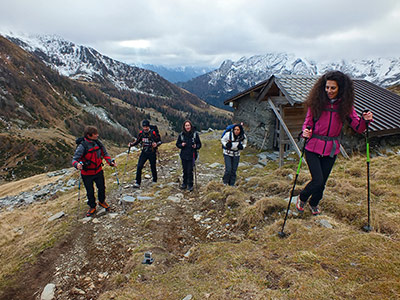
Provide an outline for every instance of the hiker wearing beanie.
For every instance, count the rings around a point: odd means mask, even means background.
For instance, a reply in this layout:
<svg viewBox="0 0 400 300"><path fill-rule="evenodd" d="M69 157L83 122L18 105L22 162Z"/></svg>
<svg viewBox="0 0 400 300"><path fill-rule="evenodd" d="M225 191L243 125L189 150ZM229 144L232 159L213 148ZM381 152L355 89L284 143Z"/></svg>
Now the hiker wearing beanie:
<svg viewBox="0 0 400 300"><path fill-rule="evenodd" d="M98 139L99 136L97 128L93 126L87 126L84 130L84 138L77 139L78 145L72 160L72 165L81 172L81 176L87 193L87 203L90 207L87 216L93 215L96 211L96 201L94 193L94 188L93 184L95 183L98 191L98 197L99 205L108 211L110 207L105 200L105 183L104 174L102 168L102 159L104 158L109 165L116 167L117 165L115 161L108 154L105 147Z"/></svg>
<svg viewBox="0 0 400 300"><path fill-rule="evenodd" d="M193 190L193 170L197 156L197 152L201 147L201 143L200 138L198 132L194 128L190 120L186 120L183 124L182 128L182 132L180 133L176 142L176 146L181 149L180 156L182 164L183 174L183 183L180 188L183 189Z"/></svg>
<svg viewBox="0 0 400 300"><path fill-rule="evenodd" d="M151 161L150 162L153 183L157 182L156 156L156 148L162 143L160 137L155 130L150 130L150 122L147 120L143 120L142 125L143 129L139 133L138 138L133 142L129 144L129 147L135 146L140 143L142 148L142 151L139 157L137 165L136 177L136 181L134 185L135 188L139 188L141 184L141 180L142 170L147 160Z"/></svg>
<svg viewBox="0 0 400 300"><path fill-rule="evenodd" d="M363 113L362 118L358 117L354 109L354 89L352 80L346 75L339 71L331 71L322 76L314 85L305 103L308 109L303 127L302 134L304 138L308 139L305 148L305 156L312 179L301 192L297 200L296 207L299 212L303 212L308 199L310 209L313 215L320 215L319 203L322 198L326 183L340 149L339 139L343 125L346 121L358 134L364 132L366 128L366 121L372 121L372 112L368 111Z"/></svg>
<svg viewBox="0 0 400 300"><path fill-rule="evenodd" d="M223 134L221 140L223 151L225 166L225 172L223 176L223 183L226 185L234 186L236 181L236 174L239 163L240 157L240 151L246 147L247 143L247 138L244 132L242 124L236 124L232 126L228 126L229 130L227 129Z"/></svg>

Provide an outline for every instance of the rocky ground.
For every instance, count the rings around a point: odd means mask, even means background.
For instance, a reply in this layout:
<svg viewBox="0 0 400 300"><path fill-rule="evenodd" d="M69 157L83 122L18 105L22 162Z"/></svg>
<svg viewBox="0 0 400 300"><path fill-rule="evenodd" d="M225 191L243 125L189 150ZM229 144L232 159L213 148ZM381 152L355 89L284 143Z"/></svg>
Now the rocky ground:
<svg viewBox="0 0 400 300"><path fill-rule="evenodd" d="M199 205L203 198L203 190L211 179L222 178L224 166L218 163L211 164L202 164L200 159L196 167L197 183L193 192L179 190L181 169L177 155L160 160L158 169L160 178L157 184L152 184L150 175L146 175L140 189L134 189L132 184L122 177L118 188L108 192L108 200L112 207L111 211L98 210L96 216L88 218L84 217L86 206L82 200L78 209L79 215L70 217L73 223L70 229L70 233L53 247L43 251L34 265L26 264L21 272L20 279L4 293L1 299L40 299L45 286L56 294L54 299L97 299L98 295L114 288L112 278L117 274L129 274L129 265L133 263L131 259L133 249L137 249L138 245L143 245L142 250L136 257L143 262L145 252L150 252L156 266L164 268L189 257L191 249L197 243L205 241L239 239L238 233L232 234L229 224L224 224L221 219L225 207L211 200L206 211L204 205ZM32 189L31 193L25 192L27 201L37 192Z"/></svg>
<svg viewBox="0 0 400 300"><path fill-rule="evenodd" d="M87 218L83 187L80 196L77 190L77 174L66 171L36 176L23 181L3 185L0 194L0 259L2 263L0 299L96 299L100 300L117 299L328 299L397 299L400 292L398 285L399 271L399 192L396 188L399 183L400 149L388 151L373 158L371 177L373 232L367 233L359 229L366 224L365 179L365 156L354 156L351 160L339 159L328 182L322 205L323 214L314 218L308 211L301 215L291 210L284 231L289 234L282 240L277 233L281 228L298 159L289 157L281 169L270 155L248 148L242 154L237 187L225 187L221 181L224 169L219 140L220 132L201 136L203 145L197 165L197 188L192 192L180 190L181 168L177 150L174 144L164 144L158 165L159 179L157 184L152 184L148 164L144 170L144 179L141 189L133 189L133 182L138 153L134 153L128 161L125 156L117 157L119 174L109 167L105 168L107 183L107 196L112 208L110 212L99 210L95 217ZM309 176L306 166L302 166L296 188L297 192L308 182ZM154 261L150 264L143 264L146 252ZM62 194L53 192L63 188ZM128 165L126 174L123 166Z"/></svg>

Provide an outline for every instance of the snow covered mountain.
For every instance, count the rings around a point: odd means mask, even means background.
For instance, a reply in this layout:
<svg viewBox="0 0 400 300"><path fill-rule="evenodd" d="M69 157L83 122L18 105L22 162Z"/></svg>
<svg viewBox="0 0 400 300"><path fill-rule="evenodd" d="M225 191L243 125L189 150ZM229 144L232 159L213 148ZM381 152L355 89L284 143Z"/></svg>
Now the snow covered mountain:
<svg viewBox="0 0 400 300"><path fill-rule="evenodd" d="M300 58L292 54L282 53L269 53L271 54L253 56L249 58L244 57L235 62L230 60L224 61L218 69L179 85L212 104L219 107L224 107L223 101L232 96L258 83L267 79L272 75L278 75L282 74L289 75L320 75L331 69L340 70L351 75L353 78L364 79L384 87L394 85L400 84L400 58L381 58L374 60L359 60L318 63L304 58Z"/></svg>
<svg viewBox="0 0 400 300"><path fill-rule="evenodd" d="M224 117L220 118L222 112L218 112L203 100L173 84L155 72L132 66L103 55L92 48L76 44L54 35L17 35L13 33L2 33L6 38L25 50L40 58L46 64L60 74L79 81L84 81L97 88L108 96L119 99L139 109L144 108L152 108L160 113L173 130L179 131L185 118L191 117L192 121L196 122L199 128L219 128L223 127Z"/></svg>
<svg viewBox="0 0 400 300"><path fill-rule="evenodd" d="M41 58L45 63L62 75L75 79L91 82L104 82L104 80L110 81L116 88L123 90L127 90L152 96L166 96L162 92L154 88L154 81L161 80L166 80L152 71L146 70L123 63L103 55L92 48L75 44L60 37L55 35L16 35L4 34L7 38L27 51L35 54Z"/></svg>

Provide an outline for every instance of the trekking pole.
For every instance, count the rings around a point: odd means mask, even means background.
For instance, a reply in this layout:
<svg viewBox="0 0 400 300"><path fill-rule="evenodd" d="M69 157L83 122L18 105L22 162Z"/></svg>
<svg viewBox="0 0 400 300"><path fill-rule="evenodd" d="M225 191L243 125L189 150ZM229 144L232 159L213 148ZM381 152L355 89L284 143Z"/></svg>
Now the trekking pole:
<svg viewBox="0 0 400 300"><path fill-rule="evenodd" d="M158 147L156 149L156 157L158 161L158 163L161 169L162 176L165 178L165 174L163 166L161 162L160 155L160 153Z"/></svg>
<svg viewBox="0 0 400 300"><path fill-rule="evenodd" d="M128 145L128 149L126 161L124 168L124 172L122 177L121 179L122 184L123 182L124 177L125 179L127 164L128 164L128 160L131 147L129 146Z"/></svg>
<svg viewBox="0 0 400 300"><path fill-rule="evenodd" d="M195 154L195 150L193 153L193 165L195 177L195 183L196 191L198 191L197 180L197 172L196 165Z"/></svg>
<svg viewBox="0 0 400 300"><path fill-rule="evenodd" d="M118 170L114 165L115 174L118 186L120 187L120 182L118 176ZM113 158L112 162L116 161L114 159Z"/></svg>
<svg viewBox="0 0 400 300"><path fill-rule="evenodd" d="M283 238L287 236L287 235L284 231L284 229L287 219L291 203L294 191L299 173L305 150L305 147L308 139L306 137L304 140L303 148L302 146L302 151L298 166L292 189L290 195L290 199L287 207L286 214L284 220L284 222L282 226L281 231L278 232L279 237ZM306 128L310 130L312 128L309 126Z"/></svg>
<svg viewBox="0 0 400 300"><path fill-rule="evenodd" d="M80 198L81 182L81 177L79 173L78 175L79 179L78 188L78 198L77 213L77 219L79 219L80 205L81 207L80 202Z"/></svg>
<svg viewBox="0 0 400 300"><path fill-rule="evenodd" d="M369 120L365 120L366 124L366 142L367 168L367 196L368 216L368 224L364 226L363 225L363 230L367 232L371 232L372 228L370 224L371 215L370 208L370 160L369 141ZM368 109L364 109L362 113L365 113L369 111Z"/></svg>

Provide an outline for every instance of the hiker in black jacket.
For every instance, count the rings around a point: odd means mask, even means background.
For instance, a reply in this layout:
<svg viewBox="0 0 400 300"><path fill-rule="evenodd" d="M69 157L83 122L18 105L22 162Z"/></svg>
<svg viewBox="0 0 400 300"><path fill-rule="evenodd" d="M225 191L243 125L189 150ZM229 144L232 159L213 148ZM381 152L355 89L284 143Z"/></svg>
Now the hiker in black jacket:
<svg viewBox="0 0 400 300"><path fill-rule="evenodd" d="M192 123L187 119L183 124L182 129L184 130L180 133L176 142L176 146L181 149L180 156L182 162L183 174L183 183L180 188L183 189L193 190L193 169L195 162L197 158L197 152L201 147L201 143L198 132L193 129Z"/></svg>
<svg viewBox="0 0 400 300"><path fill-rule="evenodd" d="M142 123L143 130L140 131L137 139L133 142L129 144L129 147L135 146L140 143L142 147L142 151L140 156L138 160L136 176L136 182L134 185L135 188L139 188L141 183L141 177L143 166L148 159L150 162L151 169L153 181L154 183L157 182L156 156L156 148L162 143L160 137L155 130L150 130L150 122L147 120L143 120Z"/></svg>

